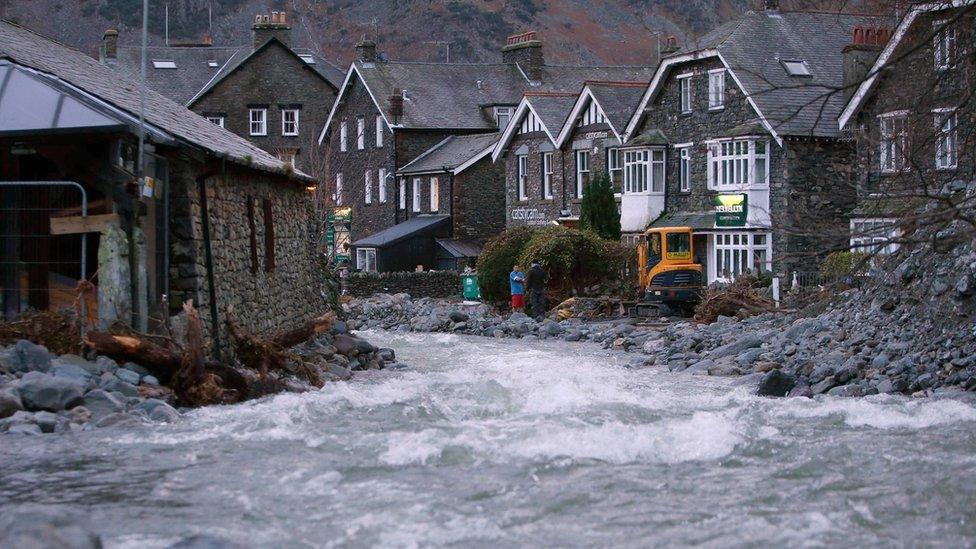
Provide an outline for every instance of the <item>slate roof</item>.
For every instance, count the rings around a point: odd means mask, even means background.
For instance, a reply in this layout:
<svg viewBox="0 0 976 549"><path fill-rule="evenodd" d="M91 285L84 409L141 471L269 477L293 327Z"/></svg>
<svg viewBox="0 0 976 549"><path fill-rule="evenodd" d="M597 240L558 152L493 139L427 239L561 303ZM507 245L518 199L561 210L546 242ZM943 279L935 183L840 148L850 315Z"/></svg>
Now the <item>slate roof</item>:
<svg viewBox="0 0 976 549"><path fill-rule="evenodd" d="M407 98L404 102L404 113L400 121L403 128L494 129L494 122L483 115L479 107L495 105L518 105L524 92L578 92L586 80L649 80L654 71L647 67L598 67L547 65L542 68L540 81L530 82L516 64L394 62L390 61L367 63L357 60L353 64L388 120L392 120L389 111L389 97L394 89L406 90Z"/></svg>
<svg viewBox="0 0 976 549"><path fill-rule="evenodd" d="M649 81L649 79L636 82L607 82L601 81L587 82L587 86L602 109L610 124L618 133L623 134L627 124L637 107Z"/></svg>
<svg viewBox="0 0 976 549"><path fill-rule="evenodd" d="M217 74L226 63L237 54L240 48L236 47L190 46L149 46L147 50L147 82L150 88L175 101L184 105ZM141 55L140 48L120 46L117 52L117 59L113 62L115 67L129 78L137 81L140 77ZM157 69L153 67L153 60L162 60L175 61L176 69ZM216 63L217 67L208 66L211 61Z"/></svg>
<svg viewBox="0 0 976 549"><path fill-rule="evenodd" d="M473 240L457 239L436 239L437 244L454 258L475 258L479 257L483 246L478 242Z"/></svg>
<svg viewBox="0 0 976 549"><path fill-rule="evenodd" d="M843 94L840 90L843 84L843 67L842 49L851 43L855 25L881 26L891 23L891 18L863 15L810 12L748 12L708 33L676 56L702 50L716 49L778 135L835 137L838 133L837 119L844 106ZM783 60L805 61L811 73L809 77L790 76L781 64Z"/></svg>
<svg viewBox="0 0 976 549"><path fill-rule="evenodd" d="M249 61L255 54L274 43L278 44L291 52L336 90L340 88L344 78L344 73L339 69L320 56L307 50L300 50L289 47L276 38L272 37L257 49L239 48L227 62L184 103L190 106L205 94L215 87L228 76ZM302 56L311 56L314 62L309 64Z"/></svg>
<svg viewBox="0 0 976 549"><path fill-rule="evenodd" d="M419 215L414 217L352 243L351 247L370 247L383 248L391 246L408 238L437 228L449 221L450 215Z"/></svg>
<svg viewBox="0 0 976 549"><path fill-rule="evenodd" d="M485 152L489 147L493 147L499 136L498 132L492 133L448 137L423 153L399 170L398 174L412 174L442 172L446 170L453 170L480 154Z"/></svg>
<svg viewBox="0 0 976 549"><path fill-rule="evenodd" d="M7 58L14 62L51 75L94 96L133 117L137 117L140 109L140 95L138 82L128 78L79 51L67 47L24 28L6 21L0 21L0 58ZM298 179L311 180L308 176L292 169L273 156L234 134L217 126L151 89L146 89L146 122L184 142L193 145L239 164L276 173L286 174Z"/></svg>
<svg viewBox="0 0 976 549"><path fill-rule="evenodd" d="M554 137L558 134L571 111L578 95L574 93L535 93L529 92L525 94L525 99L536 113L550 134Z"/></svg>

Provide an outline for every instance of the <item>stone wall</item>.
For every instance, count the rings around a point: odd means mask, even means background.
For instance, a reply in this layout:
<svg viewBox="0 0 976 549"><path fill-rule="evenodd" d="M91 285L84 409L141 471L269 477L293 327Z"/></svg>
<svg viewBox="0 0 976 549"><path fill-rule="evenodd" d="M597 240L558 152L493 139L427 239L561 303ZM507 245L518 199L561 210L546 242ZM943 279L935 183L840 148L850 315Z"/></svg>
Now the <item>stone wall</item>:
<svg viewBox="0 0 976 549"><path fill-rule="evenodd" d="M283 150L297 150L296 165L308 173L317 174L322 168L317 149L317 139L336 97L336 90L296 56L278 42L272 42L259 51L242 66L227 76L212 89L190 106L193 111L204 116L224 116L225 128L273 154L277 154ZM249 111L251 107L267 108L267 136L250 136ZM299 136L282 136L282 109L299 108Z"/></svg>
<svg viewBox="0 0 976 549"><path fill-rule="evenodd" d="M218 316L222 324L227 305L233 305L236 317L245 328L257 334L269 334L296 326L306 320L323 313L328 308L319 258L315 250L317 229L311 198L302 183L227 164L225 173L209 177L206 181ZM204 319L205 330L211 331L206 260L200 202L195 176L203 167L183 157L170 163L172 189L171 244L171 313L176 313L183 300L192 298ZM267 259L265 200L269 201L273 242L273 263ZM252 257L252 233L248 213L248 200L253 204L254 252ZM227 337L221 325L221 340Z"/></svg>
<svg viewBox="0 0 976 549"><path fill-rule="evenodd" d="M350 295L360 297L368 296L379 293L408 293L412 298L427 297L461 297L461 285L459 273L452 271L427 271L425 272L361 273L352 273L345 280L346 292Z"/></svg>
<svg viewBox="0 0 976 549"><path fill-rule="evenodd" d="M490 156L487 156L454 178L452 207L453 223L453 236L457 238L482 240L497 235L505 229L505 177L502 163L493 163Z"/></svg>

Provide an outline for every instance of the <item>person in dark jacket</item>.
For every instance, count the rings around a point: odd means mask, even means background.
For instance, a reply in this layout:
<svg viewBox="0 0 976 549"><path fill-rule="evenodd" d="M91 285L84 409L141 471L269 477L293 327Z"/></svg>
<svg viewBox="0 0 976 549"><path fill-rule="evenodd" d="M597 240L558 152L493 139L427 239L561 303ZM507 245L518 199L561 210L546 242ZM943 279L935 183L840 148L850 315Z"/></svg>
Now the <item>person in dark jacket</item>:
<svg viewBox="0 0 976 549"><path fill-rule="evenodd" d="M537 319L544 317L546 311L544 293L546 273L542 268L538 261L534 261L526 277L526 286L529 293L531 312L532 316Z"/></svg>

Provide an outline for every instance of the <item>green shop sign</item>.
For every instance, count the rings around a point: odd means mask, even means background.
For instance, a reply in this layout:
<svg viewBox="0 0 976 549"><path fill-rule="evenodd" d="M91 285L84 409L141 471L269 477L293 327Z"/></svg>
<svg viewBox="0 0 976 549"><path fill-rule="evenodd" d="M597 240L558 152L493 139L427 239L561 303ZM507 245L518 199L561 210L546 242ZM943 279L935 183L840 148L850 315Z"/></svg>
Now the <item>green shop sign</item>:
<svg viewBox="0 0 976 549"><path fill-rule="evenodd" d="M715 213L715 227L741 227L746 225L748 210L748 194L730 194L718 195L714 197Z"/></svg>

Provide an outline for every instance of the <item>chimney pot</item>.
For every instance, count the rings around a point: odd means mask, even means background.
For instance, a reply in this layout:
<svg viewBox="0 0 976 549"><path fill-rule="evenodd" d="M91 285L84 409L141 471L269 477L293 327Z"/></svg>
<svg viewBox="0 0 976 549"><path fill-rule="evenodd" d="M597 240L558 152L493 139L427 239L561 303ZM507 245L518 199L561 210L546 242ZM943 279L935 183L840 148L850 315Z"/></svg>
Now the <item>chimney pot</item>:
<svg viewBox="0 0 976 549"><path fill-rule="evenodd" d="M287 19L284 12L273 11L269 14L259 14L255 16L255 22L252 28L252 38L253 48L256 49L261 46L271 38L274 37L290 48L290 32L291 28L286 23Z"/></svg>
<svg viewBox="0 0 976 549"><path fill-rule="evenodd" d="M376 43L373 41L363 37L363 39L355 46L357 57L361 62L377 62L377 56Z"/></svg>
<svg viewBox="0 0 976 549"><path fill-rule="evenodd" d="M117 59L118 38L119 34L117 30L113 28L109 28L103 33L102 56L102 60L113 60Z"/></svg>

